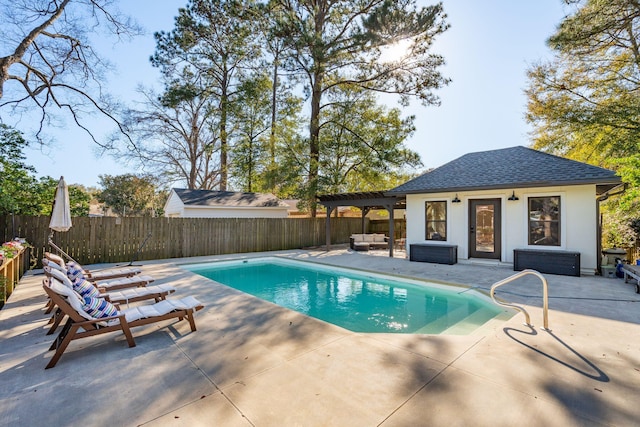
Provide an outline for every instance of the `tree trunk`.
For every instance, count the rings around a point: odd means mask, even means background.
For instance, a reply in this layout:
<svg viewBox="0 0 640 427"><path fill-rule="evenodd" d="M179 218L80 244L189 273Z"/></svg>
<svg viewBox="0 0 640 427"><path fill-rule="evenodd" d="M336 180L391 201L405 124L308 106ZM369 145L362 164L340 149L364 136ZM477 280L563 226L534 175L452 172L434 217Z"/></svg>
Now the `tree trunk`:
<svg viewBox="0 0 640 427"><path fill-rule="evenodd" d="M220 122L220 139L221 143L220 160L220 191L227 191L228 167L227 162L228 146L226 126L227 124L228 102L228 87L229 83L228 78L228 72L226 68L226 63L224 63L224 71L221 89L221 101L220 105L221 109Z"/></svg>
<svg viewBox="0 0 640 427"><path fill-rule="evenodd" d="M309 198L309 204L312 217L316 217L317 205L316 200L318 189L319 155L320 149L319 145L320 121L319 114L320 116L321 84L322 76L318 71L315 75L311 101L310 136L309 148L310 148L309 172L308 176Z"/></svg>

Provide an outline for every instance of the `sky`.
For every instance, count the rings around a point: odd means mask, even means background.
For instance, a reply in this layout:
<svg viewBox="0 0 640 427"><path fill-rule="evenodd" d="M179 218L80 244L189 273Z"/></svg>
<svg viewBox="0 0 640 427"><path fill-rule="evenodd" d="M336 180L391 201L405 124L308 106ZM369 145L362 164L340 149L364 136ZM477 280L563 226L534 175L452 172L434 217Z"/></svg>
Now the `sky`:
<svg viewBox="0 0 640 427"><path fill-rule="evenodd" d="M524 119L527 99L524 92L527 85L526 70L532 65L551 55L545 43L567 13L561 0L442 0L451 27L435 42L434 51L444 56L446 63L441 72L452 80L448 86L436 92L441 101L441 106L423 106L416 102L402 111L406 115L415 115L416 131L405 145L420 154L424 166L417 172L442 165L467 153L530 144L530 128ZM108 56L117 69L109 80L112 93L126 102L139 99L135 91L140 84L148 86L158 85L159 71L150 65L149 58L155 48L153 31L171 31L179 7L186 5L186 0L138 0L120 2L121 10L135 18L147 31L146 35L139 37L132 42L118 45L102 40L96 46L102 55ZM68 184L81 184L88 187L98 187L99 175L116 175L139 172L133 168L100 153L98 148L84 132L69 123L61 128L47 130L56 140L48 146L25 149L26 163L35 166L38 176L64 177ZM110 131L101 121L96 124L98 138L106 137ZM383 100L390 107L398 106L392 98ZM419 6L434 4L429 0L418 0Z"/></svg>

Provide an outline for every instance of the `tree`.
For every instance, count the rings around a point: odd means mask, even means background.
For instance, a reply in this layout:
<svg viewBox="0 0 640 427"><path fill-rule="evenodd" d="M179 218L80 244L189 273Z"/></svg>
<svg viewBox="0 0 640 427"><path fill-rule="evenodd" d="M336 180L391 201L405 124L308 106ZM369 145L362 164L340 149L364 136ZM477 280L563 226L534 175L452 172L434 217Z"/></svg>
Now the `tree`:
<svg viewBox="0 0 640 427"><path fill-rule="evenodd" d="M266 75L257 74L243 79L239 87L238 103L236 105L237 110L234 112L236 132L235 133L231 172L235 177L234 182L238 184L241 190L247 192L255 192L258 188L263 189L267 185L263 180L272 160L275 161L275 148L271 145L274 141L269 138L271 105L271 82Z"/></svg>
<svg viewBox="0 0 640 427"><path fill-rule="evenodd" d="M190 67L184 67L177 76L167 76L164 93L160 96L151 90L141 88L140 93L144 96L145 100L138 109L130 109L127 113L125 123L134 141L134 145L115 153L116 157L131 160L157 176L161 176L164 184L179 182L191 189L215 189L220 183L220 166L217 157L220 153L218 126L219 116L211 98L209 87L200 74L193 73Z"/></svg>
<svg viewBox="0 0 640 427"><path fill-rule="evenodd" d="M402 176L402 169L407 166L415 168L422 165L418 154L406 148L403 143L414 132L413 117L402 120L399 109L389 109L377 105L375 97L371 93L361 90L343 90L339 93L335 91L329 98L329 105L323 112L321 125L320 144L323 148L319 162L319 190L326 193L335 193L380 190L380 184L394 176Z"/></svg>
<svg viewBox="0 0 640 427"><path fill-rule="evenodd" d="M0 214L6 215L11 213L18 214L32 214L36 207L31 196L32 191L36 183L36 179L32 176L35 172L34 167L24 164L25 157L22 151L28 146L28 142L25 140L20 132L4 124L0 124L0 145L3 147L0 151Z"/></svg>
<svg viewBox="0 0 640 427"><path fill-rule="evenodd" d="M414 0L389 1L381 0L277 0L283 11L277 21L277 33L284 41L290 53L287 65L290 71L302 74L306 80L305 89L310 95L308 183L308 193L312 215L315 215L316 197L318 190L318 176L321 151L320 138L321 129L320 118L324 97L334 90L350 86L379 93L388 93L400 96L401 101L406 102L412 97L420 99L425 105L438 103L438 99L433 90L441 87L449 82L438 72L438 67L445 62L441 56L428 53L435 37L448 29L441 3L418 10ZM381 61L382 50L401 41L409 41L409 47L406 55L396 61Z"/></svg>
<svg viewBox="0 0 640 427"><path fill-rule="evenodd" d="M243 68L248 66L258 55L257 43L251 32L252 20L246 19L246 11L252 7L252 1L228 0L190 0L185 8L181 8L175 22L175 27L170 33L162 32L156 33L156 51L151 59L153 65L161 68L163 72L171 74L187 65L203 75L210 84L210 93L217 100L218 118L218 130L220 145L220 170L219 189L227 190L228 175L229 131L230 109L236 98L238 80Z"/></svg>
<svg viewBox="0 0 640 427"><path fill-rule="evenodd" d="M0 123L0 145L2 149L0 153L0 215L12 214L37 216L42 215L50 215L58 181L50 177L43 177L39 180L35 178L36 169L24 163L25 157L22 150L29 145L20 132ZM84 187L77 185L69 185L69 191L72 216L88 216L90 196Z"/></svg>
<svg viewBox="0 0 640 427"><path fill-rule="evenodd" d="M51 216L53 204L59 180L49 176L46 176L39 179L32 190L31 195L32 200L37 207L30 215L38 215ZM77 184L68 184L69 198L71 217L88 216L90 203L92 196L88 190L84 186Z"/></svg>
<svg viewBox="0 0 640 427"><path fill-rule="evenodd" d="M575 11L563 20L556 33L549 38L548 44L554 52L554 57L549 62L537 64L529 69L528 106L527 120L534 126L533 135L535 147L579 160L615 168L615 160L637 154L640 147L640 98L636 95L640 89L640 53L638 31L640 27L640 4L634 0L574 0L567 2L575 5Z"/></svg>
<svg viewBox="0 0 640 427"><path fill-rule="evenodd" d="M8 109L15 114L38 111L40 116L35 134L40 141L44 127L53 117L54 111L61 110L69 114L73 121L90 135L94 142L98 143L83 121L88 111L98 111L119 125L114 113L116 107L106 94L103 88L105 73L108 69L107 63L98 55L89 43L89 38L99 30L110 32L119 38L137 35L141 32L137 25L114 9L111 0L0 0L0 43L2 47L0 61L0 109Z"/></svg>
<svg viewBox="0 0 640 427"><path fill-rule="evenodd" d="M156 198L156 190L153 177L147 176L138 176L130 174L116 176L104 175L99 175L102 190L98 195L98 200L111 209L120 216L155 216L155 211L158 205Z"/></svg>
<svg viewBox="0 0 640 427"><path fill-rule="evenodd" d="M616 169L628 187L623 197L610 199L602 205L605 245L628 245L636 238L632 226L637 220L640 201L640 99L637 94L640 89L640 3L634 0L566 0L576 8L563 21L547 42L555 54L551 60L531 67L528 73L529 78L527 119L533 126L534 147L556 154L602 166Z"/></svg>

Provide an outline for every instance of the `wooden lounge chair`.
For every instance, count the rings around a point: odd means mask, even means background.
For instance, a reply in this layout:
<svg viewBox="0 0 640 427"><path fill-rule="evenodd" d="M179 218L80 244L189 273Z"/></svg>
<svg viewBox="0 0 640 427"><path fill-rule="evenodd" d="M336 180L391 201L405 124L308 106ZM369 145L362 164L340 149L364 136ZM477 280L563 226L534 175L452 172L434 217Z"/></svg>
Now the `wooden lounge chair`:
<svg viewBox="0 0 640 427"><path fill-rule="evenodd" d="M78 264L74 263L76 265L81 269L86 279L92 281L102 281L116 278L129 277L134 276L141 273L143 271L138 267L132 267L98 270L93 270L93 271L86 269ZM46 259L57 264L61 267L67 269L68 267L63 258L49 252L45 252L44 255Z"/></svg>
<svg viewBox="0 0 640 427"><path fill-rule="evenodd" d="M55 352L45 369L54 367L68 346L71 341L105 333L121 331L125 335L129 348L136 345L130 329L135 327L171 319L188 320L192 331L196 331L194 313L204 307L198 300L191 296L180 299L171 300L167 299L151 305L140 306L118 311L116 316L97 318L93 317L84 311L79 295L53 278L44 278L43 287L45 291L52 300L69 318L49 349Z"/></svg>
<svg viewBox="0 0 640 427"><path fill-rule="evenodd" d="M104 292L104 289L96 287L96 291L100 292L100 297L112 303L123 304L127 304L152 299L156 302L163 300L170 294L176 291L175 287L168 285L156 285L152 286L138 287L116 291L108 292ZM53 314L49 322L52 325L46 335L52 334L57 328L64 317L64 314L60 308L55 305L51 299L49 299L45 313L49 315L53 310ZM49 278L53 277L68 288L73 290L74 288L72 283L65 274L58 270L49 266L44 266L44 274Z"/></svg>
<svg viewBox="0 0 640 427"><path fill-rule="evenodd" d="M103 292L109 292L122 289L126 289L136 287L144 287L155 280L152 276L140 274L137 275L121 276L106 280L98 280L83 276L88 281L92 283ZM57 263L45 258L41 260L44 268L49 267L52 269L56 269L66 275L68 274L68 270Z"/></svg>

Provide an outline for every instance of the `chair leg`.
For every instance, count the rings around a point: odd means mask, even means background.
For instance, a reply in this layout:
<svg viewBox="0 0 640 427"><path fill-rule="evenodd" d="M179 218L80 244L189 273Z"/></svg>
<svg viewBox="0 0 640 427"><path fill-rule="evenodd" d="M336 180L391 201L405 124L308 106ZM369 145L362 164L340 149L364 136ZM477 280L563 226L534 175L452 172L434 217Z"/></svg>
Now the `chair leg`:
<svg viewBox="0 0 640 427"><path fill-rule="evenodd" d="M53 334L65 316L61 309L58 308L51 318L49 323L52 323L52 325L46 334L46 335L50 335Z"/></svg>
<svg viewBox="0 0 640 427"><path fill-rule="evenodd" d="M70 329L69 333L66 334L62 340L58 345L55 353L45 368L48 369L54 367L66 349L69 344L73 339L79 327L73 324Z"/></svg>
<svg viewBox="0 0 640 427"><path fill-rule="evenodd" d="M125 322L127 321L120 321L120 325L123 332L127 340L129 347L135 347L136 345L130 329L128 323Z"/></svg>
<svg viewBox="0 0 640 427"><path fill-rule="evenodd" d="M51 312L55 306L55 305L50 298L45 306L46 310L45 309L45 314L47 314L51 313Z"/></svg>
<svg viewBox="0 0 640 427"><path fill-rule="evenodd" d="M61 341L66 337L70 329L73 324L72 320L69 317L67 321L65 324L59 334L54 340L52 344L49 349L49 351L55 350L58 346Z"/></svg>
<svg viewBox="0 0 640 427"><path fill-rule="evenodd" d="M196 327L193 310L188 310L188 313L186 317L188 318L190 326L191 326L191 331L194 332L196 331Z"/></svg>

